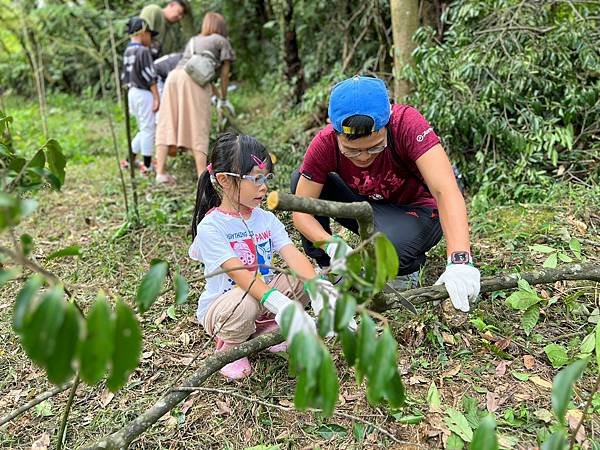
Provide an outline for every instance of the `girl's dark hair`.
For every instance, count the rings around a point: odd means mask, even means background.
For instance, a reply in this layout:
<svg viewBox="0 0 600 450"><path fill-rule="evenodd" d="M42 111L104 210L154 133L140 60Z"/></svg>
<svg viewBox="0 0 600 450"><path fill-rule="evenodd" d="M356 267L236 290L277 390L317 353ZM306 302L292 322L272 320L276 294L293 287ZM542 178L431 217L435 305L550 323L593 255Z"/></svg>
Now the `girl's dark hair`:
<svg viewBox="0 0 600 450"><path fill-rule="evenodd" d="M342 124L343 127L350 127L358 131L352 134L342 133L348 140L353 140L368 136L371 134L374 126L374 120L370 116L362 115L354 115L345 119Z"/></svg>
<svg viewBox="0 0 600 450"><path fill-rule="evenodd" d="M264 145L255 138L247 135L243 135L232 132L228 132L219 136L210 151L207 163L211 168L211 173L207 170L198 178L196 200L191 229L192 237L196 237L198 225L209 210L220 205L222 199L218 191L219 187L215 175L221 172L228 172L243 175L249 174L257 163L254 158L265 162L267 171L272 172L273 164L270 155Z"/></svg>

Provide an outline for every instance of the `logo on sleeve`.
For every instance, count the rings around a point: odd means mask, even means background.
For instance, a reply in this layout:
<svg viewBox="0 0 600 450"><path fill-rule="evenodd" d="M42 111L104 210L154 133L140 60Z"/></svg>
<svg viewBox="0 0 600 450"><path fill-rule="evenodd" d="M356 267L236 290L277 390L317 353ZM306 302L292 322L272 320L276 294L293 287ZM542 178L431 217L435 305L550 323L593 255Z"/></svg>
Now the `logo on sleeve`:
<svg viewBox="0 0 600 450"><path fill-rule="evenodd" d="M431 127L430 127L427 129L422 133L418 135L417 135L416 139L418 142L422 142L429 133L433 132L433 128Z"/></svg>

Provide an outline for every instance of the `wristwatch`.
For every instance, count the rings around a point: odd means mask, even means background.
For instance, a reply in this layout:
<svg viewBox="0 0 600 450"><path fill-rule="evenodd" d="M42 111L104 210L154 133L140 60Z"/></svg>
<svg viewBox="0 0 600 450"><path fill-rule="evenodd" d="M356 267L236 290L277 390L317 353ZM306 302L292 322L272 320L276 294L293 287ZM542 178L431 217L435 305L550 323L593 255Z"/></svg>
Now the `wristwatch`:
<svg viewBox="0 0 600 450"><path fill-rule="evenodd" d="M448 264L473 264L473 260L471 255L469 252L463 251L456 251L458 252L453 252L448 258Z"/></svg>

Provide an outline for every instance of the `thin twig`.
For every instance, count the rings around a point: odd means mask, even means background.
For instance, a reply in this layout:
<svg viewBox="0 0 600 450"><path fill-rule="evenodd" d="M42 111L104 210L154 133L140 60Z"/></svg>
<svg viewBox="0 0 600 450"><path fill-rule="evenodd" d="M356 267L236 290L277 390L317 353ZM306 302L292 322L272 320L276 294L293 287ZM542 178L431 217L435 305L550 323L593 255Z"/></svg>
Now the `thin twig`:
<svg viewBox="0 0 600 450"><path fill-rule="evenodd" d="M76 390L79 384L80 380L79 374L77 374L73 383L71 389L67 403L61 420L60 427L58 434L57 450L61 450L62 449L65 437L65 432L67 424L69 414L72 406Z"/></svg>
<svg viewBox="0 0 600 450"><path fill-rule="evenodd" d="M257 398L252 398L236 392L216 388L200 387L188 387L182 386L173 389L175 390L192 392L199 391L218 393L235 397L254 403L260 404L267 407L287 411L296 411L292 408L278 405L261 400ZM367 420L360 417L338 411L334 411L332 415L346 418L360 422L370 426L388 437L398 444L409 444L421 447L419 444L400 440L388 431L381 427ZM322 410L308 407L307 412L322 413Z"/></svg>
<svg viewBox="0 0 600 450"><path fill-rule="evenodd" d="M569 450L573 449L575 444L576 436L585 419L587 412L591 405L594 395L600 387L600 373L597 378L594 386L589 396L585 406L580 420L577 426L573 431L570 438Z"/></svg>
<svg viewBox="0 0 600 450"><path fill-rule="evenodd" d="M8 414L0 419L0 426L2 426L16 418L42 402L66 390L73 385L72 381L64 384L56 387L37 396L33 399L12 412Z"/></svg>

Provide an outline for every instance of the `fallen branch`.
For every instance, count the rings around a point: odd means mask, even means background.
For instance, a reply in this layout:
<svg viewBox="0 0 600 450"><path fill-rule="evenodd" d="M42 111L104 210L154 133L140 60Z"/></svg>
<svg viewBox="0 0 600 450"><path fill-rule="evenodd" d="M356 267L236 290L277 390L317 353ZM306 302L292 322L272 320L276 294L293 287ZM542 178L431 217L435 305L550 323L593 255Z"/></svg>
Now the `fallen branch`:
<svg viewBox="0 0 600 450"><path fill-rule="evenodd" d="M33 399L20 407L14 411L8 414L0 419L0 426L4 425L47 399L52 397L70 388L73 384L72 381L65 384L56 387L37 396Z"/></svg>
<svg viewBox="0 0 600 450"><path fill-rule="evenodd" d="M135 419L116 432L86 448L93 449L118 449L125 448L135 439L183 400L190 395L191 391L182 391L181 388L192 388L200 386L208 378L227 364L240 358L260 351L270 346L283 342L283 338L281 334L273 332L252 339L232 349L210 355L195 372L181 386L169 392L162 397L151 407ZM600 282L600 266L592 263L584 265L578 264L562 268L542 270L519 274L514 274L497 277L486 277L481 280L481 293L486 293L501 290L516 288L519 277L525 279L532 285L555 282L561 280L588 280ZM416 305L449 298L444 285L407 290L401 295ZM369 307L376 311L397 308L401 305L394 294L381 294Z"/></svg>
<svg viewBox="0 0 600 450"><path fill-rule="evenodd" d="M520 278L527 280L530 285L545 284L563 280L575 281L580 280L587 280L600 282L600 266L596 262L586 264L575 264L554 269L546 269L518 274L518 273L495 277L483 277L481 281L481 287L480 294L515 288ZM383 311L397 308L401 306L396 296L401 296L415 305L435 301L439 301L448 298L448 293L443 285L439 285L408 290L398 294L379 294L368 307L376 311Z"/></svg>
<svg viewBox="0 0 600 450"><path fill-rule="evenodd" d="M365 240L374 233L374 218L371 205L367 202L356 202L348 203L331 201L305 197L301 197L290 194L274 191L269 194L267 201L267 205L269 209L273 210L302 212L314 215L326 216L338 218L348 218L357 220L359 227L359 233L361 240Z"/></svg>
<svg viewBox="0 0 600 450"><path fill-rule="evenodd" d="M163 396L142 414L118 431L90 446L84 448L93 449L125 449L136 438L184 399L189 396L191 392L172 390ZM217 353L206 358L198 370L183 382L182 387L195 387L200 385L209 377L227 364L245 356L247 356L282 342L283 338L279 333L271 332L250 340L232 349Z"/></svg>

